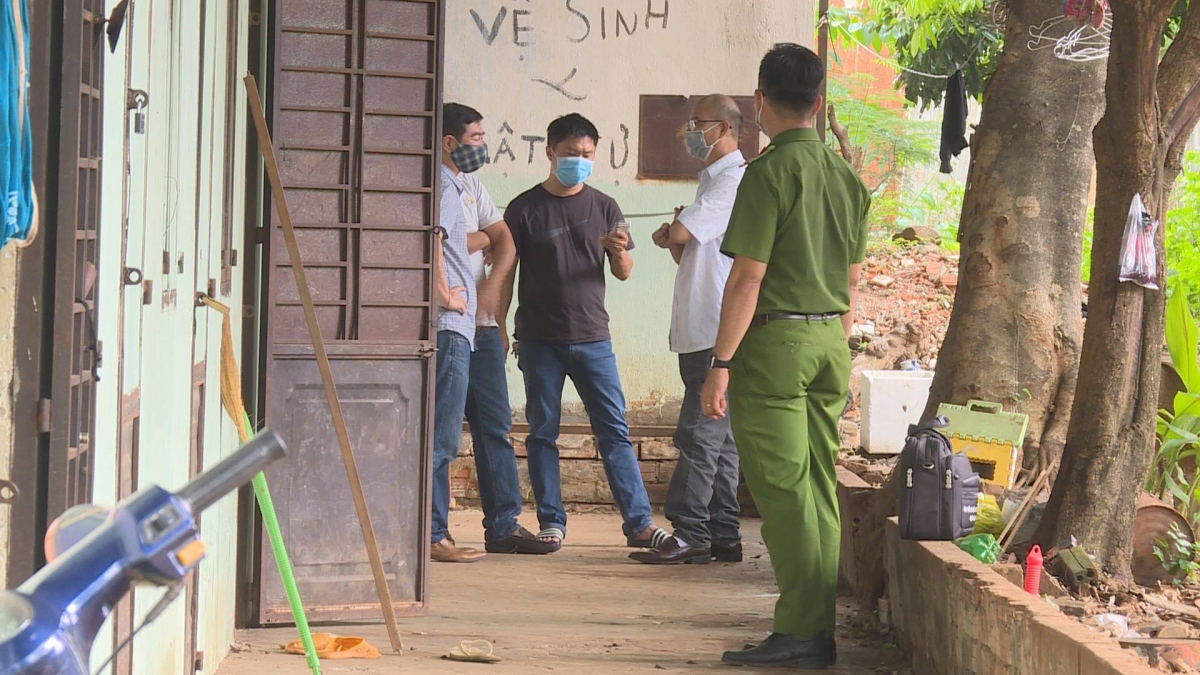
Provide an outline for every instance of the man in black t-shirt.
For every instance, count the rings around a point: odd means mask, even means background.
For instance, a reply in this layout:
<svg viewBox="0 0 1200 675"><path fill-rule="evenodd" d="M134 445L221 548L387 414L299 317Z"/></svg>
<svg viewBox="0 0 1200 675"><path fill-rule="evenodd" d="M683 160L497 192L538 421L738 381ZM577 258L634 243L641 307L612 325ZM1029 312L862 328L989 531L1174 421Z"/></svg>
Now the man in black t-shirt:
<svg viewBox="0 0 1200 675"><path fill-rule="evenodd" d="M625 416L625 400L612 347L605 304L605 262L615 278L624 281L632 274L634 244L626 228L617 228L624 218L614 199L584 184L591 175L598 135L595 125L576 113L555 120L547 131L547 157L552 165L549 178L511 201L504 215L517 248L520 282L515 327L518 363L525 380L527 400L526 416L531 429L527 442L529 470L541 529L539 539L559 545L565 537L567 519L562 499L558 446L563 385L569 375L580 395L593 428L613 495L624 519L624 529L629 547L655 547L671 535L655 526ZM510 275L503 292L500 310L505 315L512 298L514 275Z"/></svg>

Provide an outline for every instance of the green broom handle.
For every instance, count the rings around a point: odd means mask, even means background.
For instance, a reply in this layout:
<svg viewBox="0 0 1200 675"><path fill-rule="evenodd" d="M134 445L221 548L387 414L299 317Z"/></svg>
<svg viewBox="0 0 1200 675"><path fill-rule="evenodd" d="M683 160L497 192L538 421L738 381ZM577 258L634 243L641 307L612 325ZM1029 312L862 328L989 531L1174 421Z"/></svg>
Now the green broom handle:
<svg viewBox="0 0 1200 675"><path fill-rule="evenodd" d="M319 661L291 565L278 522L265 474L260 472L253 479L252 484L285 589L291 609L305 652L308 665L314 675L320 675ZM248 414L244 414L244 421L248 434L253 435L253 428Z"/></svg>

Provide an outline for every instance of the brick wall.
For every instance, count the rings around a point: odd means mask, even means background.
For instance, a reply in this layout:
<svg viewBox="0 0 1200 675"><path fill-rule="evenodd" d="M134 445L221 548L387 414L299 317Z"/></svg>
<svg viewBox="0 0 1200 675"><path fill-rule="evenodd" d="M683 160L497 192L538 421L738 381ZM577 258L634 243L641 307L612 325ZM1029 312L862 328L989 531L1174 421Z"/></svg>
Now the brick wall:
<svg viewBox="0 0 1200 675"><path fill-rule="evenodd" d="M563 497L569 508L613 507L614 504L594 437L578 435L561 435L559 442ZM670 438L631 438L639 458L642 475L652 504L660 507L665 500L668 486L679 459L679 452L674 446ZM451 484L452 494L458 506L477 506L479 502L478 482L471 437L464 432L460 447L460 456L451 466ZM523 498L526 503L532 503L533 499L526 462L525 435L514 434L511 438L517 455ZM743 484L740 494L744 514L749 516L755 513L748 492Z"/></svg>

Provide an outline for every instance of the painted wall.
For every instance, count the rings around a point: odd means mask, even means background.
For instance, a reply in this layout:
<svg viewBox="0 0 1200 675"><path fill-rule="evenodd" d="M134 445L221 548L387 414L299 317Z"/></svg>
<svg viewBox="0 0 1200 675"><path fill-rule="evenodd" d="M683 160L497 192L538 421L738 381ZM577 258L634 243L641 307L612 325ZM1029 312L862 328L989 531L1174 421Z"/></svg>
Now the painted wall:
<svg viewBox="0 0 1200 675"><path fill-rule="evenodd" d="M0 365L0 418L0 477L11 477L13 437L13 400L12 396L15 372L13 351L15 330L16 283L19 255L14 244L0 250ZM11 516L11 508L0 505L0 588L6 588Z"/></svg>
<svg viewBox="0 0 1200 675"><path fill-rule="evenodd" d="M753 94L760 59L773 43L788 41L815 45L815 4L808 0L542 0L448 0L446 14L446 100L466 103L482 112L493 161L480 174L499 206L548 176L549 168L542 137L553 118L578 111L595 122L602 136L592 186L615 197L626 214L664 214L694 199L696 183L637 180L640 95ZM667 344L675 265L668 252L655 248L649 237L668 216L630 217L636 243L634 276L624 284L610 278L607 305L622 378L631 409L650 407L682 397L677 361ZM523 384L514 358L509 360L510 392L515 408L524 406ZM577 403L577 394L569 385L565 400Z"/></svg>
<svg viewBox="0 0 1200 675"><path fill-rule="evenodd" d="M116 500L119 427L122 397L140 391L139 486L158 484L174 490L188 481L192 428L193 365L202 364L205 380L203 427L203 464L210 468L237 447L236 431L221 408L219 385L221 319L213 310L193 308L195 292L207 290L207 279L220 279L221 226L228 194L233 194L233 240L240 249L244 192L244 145L235 144L231 182L226 184L228 134L244 137L247 119L240 77L247 65L249 3L242 0L203 3L133 4L118 50L107 59L105 90L122 94L105 97L103 204L97 331L107 350L97 396L97 436L94 499L99 504ZM209 551L200 568L196 650L205 654L205 672L213 672L232 641L236 579L236 497L229 497L204 513L201 531ZM190 673L191 655L185 653L185 596L133 641L135 674ZM131 88L149 93L145 134L132 134L123 92ZM120 284L122 265L140 268L154 284L150 304L142 305L142 288ZM144 588L135 592L135 623L139 623L162 591ZM241 313L240 268L236 268L229 295L221 297L237 318ZM235 128L227 128L228 72L237 76ZM96 640L94 664L108 656L113 644L108 626ZM171 273L162 273L162 251L170 252ZM233 321L235 343L240 343L240 321ZM235 13L236 30L230 31L230 12ZM174 291L173 303L162 291Z"/></svg>

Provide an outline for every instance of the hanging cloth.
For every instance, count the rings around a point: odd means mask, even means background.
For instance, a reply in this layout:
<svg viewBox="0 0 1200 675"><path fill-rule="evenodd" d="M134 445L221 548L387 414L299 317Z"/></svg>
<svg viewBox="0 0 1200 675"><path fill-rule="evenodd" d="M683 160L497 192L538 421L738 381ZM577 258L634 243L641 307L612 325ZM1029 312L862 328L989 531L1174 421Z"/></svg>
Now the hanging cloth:
<svg viewBox="0 0 1200 675"><path fill-rule="evenodd" d="M26 0L0 0L0 85L0 196L3 206L3 224L0 230L0 249L15 238L27 245L36 233L37 214L32 175L32 159L33 155L28 103L30 50L29 45L29 17Z"/></svg>
<svg viewBox="0 0 1200 675"><path fill-rule="evenodd" d="M940 172L947 174L952 173L951 159L958 156L968 145L965 135L967 124L967 102L965 80L962 70L959 69L949 78L943 104L944 114L941 130L940 151Z"/></svg>

